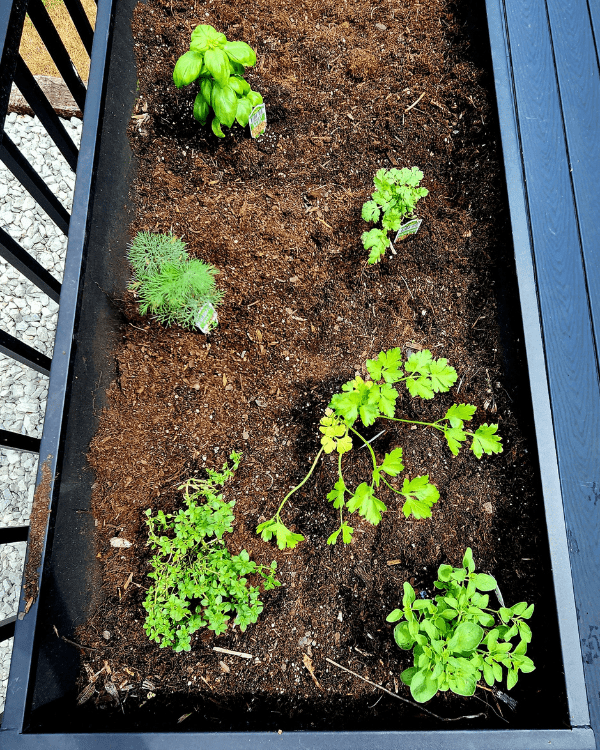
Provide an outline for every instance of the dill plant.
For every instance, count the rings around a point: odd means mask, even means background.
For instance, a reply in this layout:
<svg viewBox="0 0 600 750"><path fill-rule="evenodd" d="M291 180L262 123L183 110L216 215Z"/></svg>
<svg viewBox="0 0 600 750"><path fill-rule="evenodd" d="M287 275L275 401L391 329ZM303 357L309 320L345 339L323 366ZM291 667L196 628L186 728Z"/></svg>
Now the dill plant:
<svg viewBox="0 0 600 750"><path fill-rule="evenodd" d="M172 235L139 232L129 247L128 257L135 276L128 287L138 294L140 301L140 311L142 315L151 314L162 323L169 326L174 325L192 329L196 328L196 319L200 309L207 302L216 307L223 299L223 292L215 286L215 277L218 271L214 266L199 259L190 258L184 242Z"/></svg>

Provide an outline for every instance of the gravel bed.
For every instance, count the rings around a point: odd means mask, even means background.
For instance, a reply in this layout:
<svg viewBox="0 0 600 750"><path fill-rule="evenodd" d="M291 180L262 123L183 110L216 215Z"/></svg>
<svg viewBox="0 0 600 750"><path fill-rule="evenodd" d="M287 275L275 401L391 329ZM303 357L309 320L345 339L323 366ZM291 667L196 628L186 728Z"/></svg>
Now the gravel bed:
<svg viewBox="0 0 600 750"><path fill-rule="evenodd" d="M58 279L62 279L67 241L65 237L8 169L0 161L0 226L16 240ZM51 358L59 306L0 257L0 327ZM0 354L0 428L41 438L49 379L8 357ZM37 118L12 113L7 116L5 131L67 209L71 210L75 176ZM32 503L38 459L35 455L0 449L0 527L27 525ZM25 549L25 543L0 547L0 622L17 612ZM0 644L0 715L3 710L12 648L12 640ZM80 120L62 121L75 144L79 146L82 124Z"/></svg>

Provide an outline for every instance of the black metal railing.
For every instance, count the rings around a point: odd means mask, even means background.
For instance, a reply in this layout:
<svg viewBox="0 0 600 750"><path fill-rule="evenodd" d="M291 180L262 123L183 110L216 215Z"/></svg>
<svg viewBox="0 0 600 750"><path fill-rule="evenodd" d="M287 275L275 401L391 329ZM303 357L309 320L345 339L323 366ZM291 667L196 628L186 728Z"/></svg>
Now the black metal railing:
<svg viewBox="0 0 600 750"><path fill-rule="evenodd" d="M41 0L1 0L0 5L0 159L67 238L67 253L62 284L4 230L0 227L0 256L55 302L59 303L59 313L52 359L0 328L0 352L50 378L42 439L0 429L0 448L36 453L40 456L36 484L41 482L41 463L45 464L51 478L48 499L51 508L60 456L60 444L64 421L68 407L67 386L85 252L85 244L92 195L105 72L113 12L113 0L99 0L94 31L80 0L63 0L91 62L87 90ZM71 215L4 130L13 81L76 176L76 184ZM74 100L85 116L80 149L76 147L49 101L19 53L19 49L26 15L30 18ZM14 649L13 665L19 673L11 713L16 723L22 725L28 687L36 609L34 603L26 618L14 616L0 622L0 642L11 638L22 624L22 649ZM0 546L28 540L28 526L0 528Z"/></svg>

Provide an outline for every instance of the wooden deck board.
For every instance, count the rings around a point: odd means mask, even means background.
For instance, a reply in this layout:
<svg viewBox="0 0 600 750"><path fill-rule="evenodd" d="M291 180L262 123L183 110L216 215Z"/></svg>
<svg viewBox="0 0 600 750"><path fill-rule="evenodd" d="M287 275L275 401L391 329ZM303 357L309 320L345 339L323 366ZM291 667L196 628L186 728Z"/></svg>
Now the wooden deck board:
<svg viewBox="0 0 600 750"><path fill-rule="evenodd" d="M527 220L539 311L561 490L567 533L590 718L598 741L600 737L600 379L598 357L600 346L600 203L598 199L600 176L600 75L598 63L598 45L600 29L600 0L523 0L488 0L490 31L496 76L501 67L497 60L508 57L507 74L502 97L498 104L511 112L499 112L505 153L520 152L522 184L514 185L516 170L507 168L508 191L516 187L524 193L523 212ZM512 138L519 146L511 151L504 142ZM514 242L524 241L522 230Z"/></svg>

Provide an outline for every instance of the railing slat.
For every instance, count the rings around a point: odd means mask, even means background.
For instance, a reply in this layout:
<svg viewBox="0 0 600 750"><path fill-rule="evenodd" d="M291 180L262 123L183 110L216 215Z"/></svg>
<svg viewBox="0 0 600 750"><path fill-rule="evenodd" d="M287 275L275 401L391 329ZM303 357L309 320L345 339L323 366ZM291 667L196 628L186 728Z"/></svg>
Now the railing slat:
<svg viewBox="0 0 600 750"><path fill-rule="evenodd" d="M7 527L0 527L0 546L6 544L12 544L27 541L29 529L29 526L11 526Z"/></svg>
<svg viewBox="0 0 600 750"><path fill-rule="evenodd" d="M15 615L0 622L0 643L8 640L14 636L15 625L17 617Z"/></svg>
<svg viewBox="0 0 600 750"><path fill-rule="evenodd" d="M15 72L14 81L21 93L27 101L45 129L65 158L72 171L76 173L78 151L76 147L49 101L20 55L19 55Z"/></svg>
<svg viewBox="0 0 600 750"><path fill-rule="evenodd" d="M31 195L65 235L67 235L70 217L65 208L51 191L43 180L5 132L0 147L0 158Z"/></svg>
<svg viewBox="0 0 600 750"><path fill-rule="evenodd" d="M27 2L11 2L7 0L1 0L0 5L0 141L4 125L9 103L11 88L27 7Z"/></svg>
<svg viewBox="0 0 600 750"><path fill-rule="evenodd" d="M41 0L30 0L27 8L28 14L37 31L77 104L83 113L86 95L86 89L54 25Z"/></svg>
<svg viewBox="0 0 600 750"><path fill-rule="evenodd" d="M92 45L93 41L93 30L86 13L80 1L81 0L64 0L64 3L74 24L78 32L82 42L89 56L91 56Z"/></svg>
<svg viewBox="0 0 600 750"><path fill-rule="evenodd" d="M4 230L0 227L0 257L2 257L24 276L55 302L59 303L61 287L60 282L53 277L38 261L23 248Z"/></svg>
<svg viewBox="0 0 600 750"><path fill-rule="evenodd" d="M49 376L50 373L51 359L45 355L0 328L0 352L28 366L44 375Z"/></svg>
<svg viewBox="0 0 600 750"><path fill-rule="evenodd" d="M8 449L17 450L23 452L27 452L39 454L40 444L41 443L40 439L1 429L0 430L0 447Z"/></svg>

